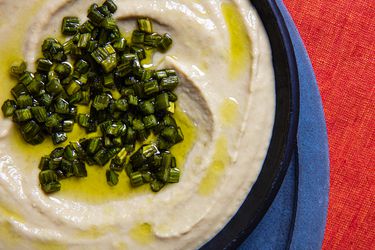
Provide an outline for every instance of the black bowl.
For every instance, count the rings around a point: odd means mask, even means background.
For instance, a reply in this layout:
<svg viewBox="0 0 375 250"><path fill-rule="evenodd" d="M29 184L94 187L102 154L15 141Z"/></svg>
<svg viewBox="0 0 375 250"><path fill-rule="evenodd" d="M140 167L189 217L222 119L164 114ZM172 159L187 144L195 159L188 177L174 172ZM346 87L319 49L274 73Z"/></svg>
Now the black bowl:
<svg viewBox="0 0 375 250"><path fill-rule="evenodd" d="M263 217L267 211L275 197L282 183L295 148L298 123L299 107L299 85L298 74L295 55L289 34L282 16L278 7L274 0L251 0L251 2L256 9L265 27L271 44L276 83L276 105L275 122L272 137L265 161L259 176L251 191L237 212L223 229L211 240L202 247L202 249L236 249L254 229Z"/></svg>

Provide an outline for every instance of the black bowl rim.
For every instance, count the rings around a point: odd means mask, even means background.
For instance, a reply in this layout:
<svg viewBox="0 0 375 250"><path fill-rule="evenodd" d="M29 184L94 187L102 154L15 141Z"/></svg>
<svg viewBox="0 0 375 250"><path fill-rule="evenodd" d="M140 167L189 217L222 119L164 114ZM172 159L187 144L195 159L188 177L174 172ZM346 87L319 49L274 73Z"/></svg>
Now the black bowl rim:
<svg viewBox="0 0 375 250"><path fill-rule="evenodd" d="M212 239L204 245L201 249L236 249L256 227L266 213L273 201L283 181L296 145L296 140L298 127L299 111L299 82L297 64L292 42L285 22L279 8L274 0L249 0L257 11L262 21L270 40L273 58L273 63L275 72L276 88L276 106L275 123L271 140L267 155L258 178L245 200L237 212L223 229Z"/></svg>

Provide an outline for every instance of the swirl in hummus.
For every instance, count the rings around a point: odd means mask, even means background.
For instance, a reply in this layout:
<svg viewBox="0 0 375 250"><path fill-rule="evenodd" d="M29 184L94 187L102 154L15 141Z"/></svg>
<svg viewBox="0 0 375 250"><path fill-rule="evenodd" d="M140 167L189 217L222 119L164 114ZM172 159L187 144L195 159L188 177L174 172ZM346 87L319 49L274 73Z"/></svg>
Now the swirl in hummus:
<svg viewBox="0 0 375 250"><path fill-rule="evenodd" d="M179 183L168 187L156 194L142 189L131 189L125 175L115 188L108 187L102 170L90 166L88 180L75 180L64 182L61 192L47 197L40 188L38 181L38 163L41 156L50 152L52 146L48 143L34 147L23 142L10 120L1 118L0 123L0 249L190 249L199 247L215 235L233 216L250 190L260 171L268 148L274 122L275 102L274 76L269 42L259 17L247 0L117 0L118 10L115 15L123 32L135 29L135 18L141 16L150 17L154 23L155 30L161 33L169 32L174 40L174 46L165 54L155 53L153 67L159 68L172 67L179 73L182 82L177 91L179 96L177 119L188 138L175 149L183 173ZM1 102L8 98L9 89L16 83L8 77L9 64L24 57L31 67L40 54L40 43L48 36L60 34L61 21L64 16L75 15L84 21L86 10L92 1L74 0L36 0L24 1L0 0L0 52L2 59L0 66L2 90L0 94ZM86 136L82 131L69 136L69 140Z"/></svg>

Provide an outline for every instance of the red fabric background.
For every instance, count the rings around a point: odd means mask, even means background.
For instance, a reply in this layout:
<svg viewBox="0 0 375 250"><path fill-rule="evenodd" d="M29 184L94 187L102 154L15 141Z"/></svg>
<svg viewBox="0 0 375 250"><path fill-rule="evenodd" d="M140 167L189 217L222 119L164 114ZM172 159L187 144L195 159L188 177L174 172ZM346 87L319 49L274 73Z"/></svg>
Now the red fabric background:
<svg viewBox="0 0 375 250"><path fill-rule="evenodd" d="M343 0L284 0L299 30L313 64L322 97L327 123L330 151L330 197L327 224L323 249L375 249L375 0L359 0L355 1Z"/></svg>

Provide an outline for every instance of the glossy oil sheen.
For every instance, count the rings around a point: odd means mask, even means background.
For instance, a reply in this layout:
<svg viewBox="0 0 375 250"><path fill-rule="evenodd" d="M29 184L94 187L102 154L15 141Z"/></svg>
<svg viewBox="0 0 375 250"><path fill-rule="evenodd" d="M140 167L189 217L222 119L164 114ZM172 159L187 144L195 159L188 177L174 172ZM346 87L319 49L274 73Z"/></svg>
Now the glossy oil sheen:
<svg viewBox="0 0 375 250"><path fill-rule="evenodd" d="M12 29L17 32L11 32L7 34L2 39L2 43L0 47L0 53L1 57L0 64L0 68L1 82L2 90L10 90L8 91L0 91L0 98L1 104L5 100L11 97L10 89L17 83L10 77L9 70L12 64L21 62L24 58L22 49L24 44L22 42L26 40L25 36L29 33L27 31L28 25L24 25L31 22L35 15L43 5L46 0L39 0L34 4L29 7L31 8L25 8L25 10L19 17L18 15L16 21L13 25ZM4 25L9 25L5 22L1 22L0 27Z"/></svg>
<svg viewBox="0 0 375 250"><path fill-rule="evenodd" d="M235 99L231 98L226 98L221 105L220 114L221 121L222 121L224 125L229 126L235 122L236 122L237 118L238 118L239 110L238 102Z"/></svg>
<svg viewBox="0 0 375 250"><path fill-rule="evenodd" d="M217 140L214 154L211 162L209 166L206 174L203 178L199 186L198 190L200 195L207 196L213 193L219 182L226 167L230 162L230 157L228 151L227 140L225 137L221 137Z"/></svg>
<svg viewBox="0 0 375 250"><path fill-rule="evenodd" d="M131 238L140 244L151 244L155 237L151 225L146 223L144 223L136 226L130 230L129 234Z"/></svg>
<svg viewBox="0 0 375 250"><path fill-rule="evenodd" d="M247 29L241 14L239 12L238 8L232 3L227 2L221 5L223 15L225 19L227 26L230 38L230 48L229 52L230 54L229 58L230 62L229 71L230 77L233 79L237 79L244 72L249 70L248 65L251 65L250 62L252 58L251 52L252 50L251 41L248 35Z"/></svg>

